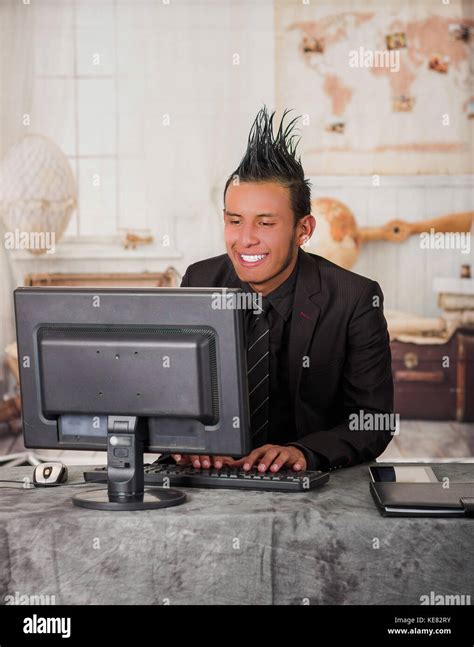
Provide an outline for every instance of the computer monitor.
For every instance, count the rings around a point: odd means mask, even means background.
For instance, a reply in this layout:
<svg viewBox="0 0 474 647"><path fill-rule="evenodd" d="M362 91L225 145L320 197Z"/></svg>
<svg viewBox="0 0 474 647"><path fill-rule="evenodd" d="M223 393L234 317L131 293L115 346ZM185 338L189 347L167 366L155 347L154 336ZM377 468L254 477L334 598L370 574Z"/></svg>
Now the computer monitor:
<svg viewBox="0 0 474 647"><path fill-rule="evenodd" d="M228 305L237 302L238 289L208 288L99 288L37 287L16 289L14 293L22 407L22 417L25 446L31 448L107 450L108 489L78 495L72 500L78 506L115 510L155 508L182 503L186 495L167 489L144 490L143 451L241 456L250 451L249 414L245 351L243 309Z"/></svg>

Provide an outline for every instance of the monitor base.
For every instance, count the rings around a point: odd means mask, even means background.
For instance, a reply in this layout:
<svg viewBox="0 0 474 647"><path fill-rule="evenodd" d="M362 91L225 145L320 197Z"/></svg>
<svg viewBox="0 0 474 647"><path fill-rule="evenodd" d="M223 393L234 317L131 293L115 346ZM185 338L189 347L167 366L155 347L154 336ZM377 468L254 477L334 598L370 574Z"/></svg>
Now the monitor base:
<svg viewBox="0 0 474 647"><path fill-rule="evenodd" d="M146 489L141 497L135 500L123 501L110 501L108 490L91 490L87 492L76 495L72 499L75 506L92 509L115 511L127 511L153 509L170 507L182 504L186 501L186 494L173 489L156 487L158 488Z"/></svg>

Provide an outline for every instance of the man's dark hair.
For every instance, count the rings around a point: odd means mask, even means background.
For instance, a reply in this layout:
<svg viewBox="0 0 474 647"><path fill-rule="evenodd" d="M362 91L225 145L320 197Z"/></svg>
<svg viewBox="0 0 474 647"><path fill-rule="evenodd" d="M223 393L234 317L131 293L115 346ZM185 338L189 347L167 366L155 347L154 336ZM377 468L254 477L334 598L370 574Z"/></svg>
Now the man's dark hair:
<svg viewBox="0 0 474 647"><path fill-rule="evenodd" d="M284 122L289 110L285 110L275 136L273 131L274 111L270 116L265 105L258 113L250 130L246 152L239 165L226 182L224 193L224 199L228 187L237 175L238 182L275 182L289 189L291 204L295 218L295 223L304 216L311 213L311 190L309 180L305 179L300 157L296 158L296 149L301 138L293 132L298 117L293 118L285 127Z"/></svg>

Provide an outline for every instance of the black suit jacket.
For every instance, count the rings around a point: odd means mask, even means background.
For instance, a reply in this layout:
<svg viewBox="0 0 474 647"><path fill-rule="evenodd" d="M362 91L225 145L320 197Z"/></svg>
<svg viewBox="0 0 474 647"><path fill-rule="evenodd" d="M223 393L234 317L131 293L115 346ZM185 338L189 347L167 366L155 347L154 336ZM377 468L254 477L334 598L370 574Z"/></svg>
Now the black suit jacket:
<svg viewBox="0 0 474 647"><path fill-rule="evenodd" d="M374 459L381 454L392 438L392 433L386 424L384 430L353 429L348 415L355 414L389 413L393 412L393 385L391 367L391 355L386 321L383 314L383 294L377 282L344 269L319 256L305 252L299 248L299 267L291 323L289 377L290 390L295 403L295 421L299 443L317 453L320 457L322 469L334 469ZM189 265L181 282L181 287L242 287L227 253Z"/></svg>

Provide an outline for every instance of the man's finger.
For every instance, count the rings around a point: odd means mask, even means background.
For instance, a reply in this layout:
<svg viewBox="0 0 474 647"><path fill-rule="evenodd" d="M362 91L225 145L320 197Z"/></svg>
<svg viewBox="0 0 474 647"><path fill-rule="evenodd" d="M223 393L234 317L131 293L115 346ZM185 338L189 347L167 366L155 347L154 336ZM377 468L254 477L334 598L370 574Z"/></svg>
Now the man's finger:
<svg viewBox="0 0 474 647"><path fill-rule="evenodd" d="M287 461L287 467L291 467L296 471L305 471L307 468L307 462L306 457L302 451L296 448L288 447L289 458Z"/></svg>
<svg viewBox="0 0 474 647"><path fill-rule="evenodd" d="M226 456L213 456L215 457L210 457L212 458L213 466L217 469L224 467L222 466L226 464L230 464L234 463L232 457Z"/></svg>
<svg viewBox="0 0 474 647"><path fill-rule="evenodd" d="M172 454L172 458L177 462L175 463L182 465L186 464L190 462L190 458L188 455L176 454Z"/></svg>
<svg viewBox="0 0 474 647"><path fill-rule="evenodd" d="M302 456L300 457L298 459L298 457L294 460L290 461L289 466L291 466L293 470L298 471L304 471L308 468L307 467L306 457Z"/></svg>
<svg viewBox="0 0 474 647"><path fill-rule="evenodd" d="M275 472L279 471L282 467L286 465L290 456L289 450L284 450L279 452L277 456L274 459L270 467L270 471Z"/></svg>
<svg viewBox="0 0 474 647"><path fill-rule="evenodd" d="M256 461L264 455L267 450L267 446L263 446L253 450L248 456L238 461L239 463L243 464L243 469L247 471L251 469L254 465Z"/></svg>
<svg viewBox="0 0 474 647"><path fill-rule="evenodd" d="M278 455L280 455L280 449L279 447L275 447L267 450L261 458L258 465L258 471L262 472L266 471L270 466Z"/></svg>
<svg viewBox="0 0 474 647"><path fill-rule="evenodd" d="M201 461L200 459L201 465L201 467L205 469L209 469L211 466L211 460L209 456L205 455L203 456L201 456Z"/></svg>

